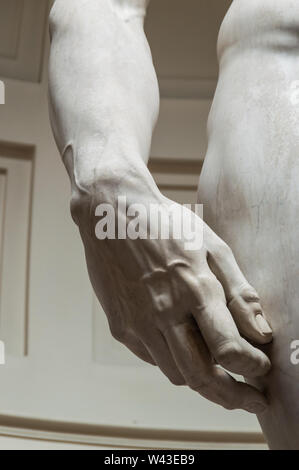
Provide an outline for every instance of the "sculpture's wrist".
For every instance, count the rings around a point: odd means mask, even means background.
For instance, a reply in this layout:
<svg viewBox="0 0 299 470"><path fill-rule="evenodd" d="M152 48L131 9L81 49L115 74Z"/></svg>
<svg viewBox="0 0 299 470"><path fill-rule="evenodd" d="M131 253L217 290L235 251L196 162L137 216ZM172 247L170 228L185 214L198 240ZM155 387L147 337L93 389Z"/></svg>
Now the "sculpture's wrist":
<svg viewBox="0 0 299 470"><path fill-rule="evenodd" d="M125 167L121 164L115 165L107 165L100 170L97 168L84 173L73 187L71 202L71 214L76 224L80 226L88 226L90 220L94 218L96 210L99 205L110 205L114 210L118 209L120 201L127 206L138 203L148 207L152 204L161 204L165 203L165 198L160 192L147 168L143 162Z"/></svg>

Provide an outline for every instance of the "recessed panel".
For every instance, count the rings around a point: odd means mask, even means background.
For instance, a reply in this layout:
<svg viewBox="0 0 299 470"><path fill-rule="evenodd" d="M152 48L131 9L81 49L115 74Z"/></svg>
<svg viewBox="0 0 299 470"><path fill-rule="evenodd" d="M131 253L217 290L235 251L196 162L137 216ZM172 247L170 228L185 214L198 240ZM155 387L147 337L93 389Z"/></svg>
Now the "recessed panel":
<svg viewBox="0 0 299 470"><path fill-rule="evenodd" d="M5 215L6 186L7 188L7 173L5 169L1 168L0 169L0 299L1 297L1 288L3 276L2 270L3 266L3 260L4 240ZM0 304L0 319L1 317L1 302ZM0 339L1 341L1 337L0 335Z"/></svg>
<svg viewBox="0 0 299 470"><path fill-rule="evenodd" d="M49 4L49 0L0 0L0 77L36 82L40 82L44 48L44 39L47 29L47 15Z"/></svg>
<svg viewBox="0 0 299 470"><path fill-rule="evenodd" d="M27 337L27 320L29 269L28 261L29 257L29 245L31 209L32 173L32 160L24 158L14 158L6 156L1 156L1 144L0 147L0 167L2 171L0 175L0 249L1 270L0 287L0 339L5 342L6 352L14 356L22 356L26 353Z"/></svg>
<svg viewBox="0 0 299 470"><path fill-rule="evenodd" d="M0 0L0 57L4 57L12 59L17 56L18 46L20 37L23 11L24 0Z"/></svg>

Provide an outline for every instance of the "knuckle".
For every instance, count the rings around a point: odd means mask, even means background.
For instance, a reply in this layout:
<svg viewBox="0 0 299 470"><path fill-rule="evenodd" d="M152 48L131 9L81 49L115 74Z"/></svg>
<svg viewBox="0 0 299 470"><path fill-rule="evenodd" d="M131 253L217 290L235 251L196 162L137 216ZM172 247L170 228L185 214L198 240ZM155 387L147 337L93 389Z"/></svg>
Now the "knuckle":
<svg viewBox="0 0 299 470"><path fill-rule="evenodd" d="M228 410L233 410L238 408L237 403L232 398L232 396L229 400L221 390L221 381L218 375L216 370L203 376L199 378L198 376L193 376L188 382L189 387L194 391L198 393L205 398L219 404L224 408Z"/></svg>
<svg viewBox="0 0 299 470"><path fill-rule="evenodd" d="M113 338L117 341L123 343L125 338L125 336L123 332L122 332L120 328L114 326L110 326L110 331Z"/></svg>
<svg viewBox="0 0 299 470"><path fill-rule="evenodd" d="M234 404L228 403L224 403L223 402L222 407L225 409L229 411L231 411L236 409L239 407L232 405Z"/></svg>
<svg viewBox="0 0 299 470"><path fill-rule="evenodd" d="M204 310L212 299L221 299L225 300L224 297L224 293L222 285L214 275L204 275L200 274L198 278L198 285L199 299L201 299L201 308Z"/></svg>
<svg viewBox="0 0 299 470"><path fill-rule="evenodd" d="M259 302L260 300L259 296L256 290L249 284L246 286L242 286L240 293L241 296L243 300L244 300L247 302Z"/></svg>
<svg viewBox="0 0 299 470"><path fill-rule="evenodd" d="M184 379L182 378L184 377L174 376L168 376L169 381L175 386L182 386L186 385L186 383Z"/></svg>
<svg viewBox="0 0 299 470"><path fill-rule="evenodd" d="M167 293L169 292L162 292L164 293L159 293L156 295L152 296L153 309L155 313L160 314L166 312L170 312L173 307L173 301L172 297Z"/></svg>
<svg viewBox="0 0 299 470"><path fill-rule="evenodd" d="M236 297L240 298L244 301L248 303L258 303L260 300L259 296L257 292L254 287L252 287L249 283L245 283L238 287L238 292Z"/></svg>
<svg viewBox="0 0 299 470"><path fill-rule="evenodd" d="M238 342L234 341L230 341L220 346L217 351L215 355L218 362L223 366L227 368L231 368L229 367L234 364L239 359L242 354L242 348Z"/></svg>
<svg viewBox="0 0 299 470"><path fill-rule="evenodd" d="M229 306L233 306L237 301L237 303L245 306L244 302L248 304L249 303L258 303L259 305L260 300L259 296L257 292L250 284L246 283L241 285L236 288L231 296L231 298L229 301Z"/></svg>
<svg viewBox="0 0 299 470"><path fill-rule="evenodd" d="M218 240L216 244L214 245L213 250L213 257L217 258L232 257L234 256L232 251L230 247L222 240Z"/></svg>
<svg viewBox="0 0 299 470"><path fill-rule="evenodd" d="M192 390L202 394L205 395L209 390L212 385L213 385L214 379L213 377L201 376L197 374L188 374L187 381L188 385Z"/></svg>
<svg viewBox="0 0 299 470"><path fill-rule="evenodd" d="M213 296L217 287L215 284L215 280L211 274L207 273L199 273L198 275L194 276L194 278L188 283L188 287L190 291L192 298L200 308L202 311L207 307L207 303Z"/></svg>

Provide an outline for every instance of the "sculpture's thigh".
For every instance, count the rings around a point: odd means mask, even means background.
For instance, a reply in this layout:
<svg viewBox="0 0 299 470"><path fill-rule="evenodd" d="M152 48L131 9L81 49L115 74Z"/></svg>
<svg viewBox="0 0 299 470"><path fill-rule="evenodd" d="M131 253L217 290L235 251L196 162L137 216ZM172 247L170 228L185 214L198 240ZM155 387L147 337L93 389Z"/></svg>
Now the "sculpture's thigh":
<svg viewBox="0 0 299 470"><path fill-rule="evenodd" d="M298 198L295 203L283 201L278 188L277 201L268 202L262 191L256 193L256 197L251 197L250 192L254 193L256 181L259 177L258 170L248 172L244 170L245 179L235 174L232 180L229 162L225 162L219 169L215 163L215 155L212 151L208 153L204 171L200 182L199 201L204 204L204 218L214 231L230 245L243 272L248 280L258 291L261 301L274 333L274 341L262 349L270 356L273 367L269 375L253 384L265 390L269 400L269 410L258 417L271 448L276 449L299 449L299 366L291 360L293 340L299 339L299 255L298 249L299 229L294 212L299 213ZM235 144L242 151L247 143L236 139ZM288 211L285 204L293 206L293 211ZM214 178L207 175L208 172L214 172ZM238 171L242 172L242 166L238 165ZM219 149L219 155L223 156ZM293 212L292 218L289 212Z"/></svg>
<svg viewBox="0 0 299 470"><path fill-rule="evenodd" d="M299 338L299 108L293 88L299 76L299 61L294 49L281 47L295 37L287 37L288 32L273 29L273 35L277 48L268 47L263 34L251 40L250 47L243 42L232 47L222 57L219 81L209 121L209 146L199 185L199 202L204 203L204 219L232 248L241 268L249 281L258 291L274 332L274 342L266 347L274 367L269 375L256 384L264 388L269 398L269 408L259 419L270 447L274 449L299 449L299 367L291 358L293 341ZM256 47L251 45L256 40Z"/></svg>

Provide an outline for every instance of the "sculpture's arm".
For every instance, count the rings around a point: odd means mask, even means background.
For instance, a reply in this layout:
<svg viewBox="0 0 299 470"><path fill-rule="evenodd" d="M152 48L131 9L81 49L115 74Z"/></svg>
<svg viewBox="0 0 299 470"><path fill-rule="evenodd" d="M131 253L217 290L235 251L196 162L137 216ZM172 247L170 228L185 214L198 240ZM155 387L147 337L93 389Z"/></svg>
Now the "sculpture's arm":
<svg viewBox="0 0 299 470"><path fill-rule="evenodd" d="M204 246L188 253L185 249L189 233L179 240L149 239L149 231L156 228L155 221L145 225L146 231L143 238L123 237L99 240L96 234L100 204L110 204L104 208L111 215L109 230L121 223L110 209L116 209L119 196L126 197L126 208L138 202L148 212L151 204L159 206L162 212L162 229L167 230L173 220L179 220L182 208L177 204L171 216L168 210L173 203L161 195L146 166L159 106L158 88L149 48L143 30L143 15L147 0L56 0L51 16L50 99L50 112L54 134L72 183L71 209L73 217L79 227L85 249L90 279L107 315L112 334L141 358L158 366L174 384L186 384L211 400L228 408L242 408L259 413L267 404L261 393L250 386L236 381L215 363L215 359L221 365L233 372L248 376L264 375L269 369L270 363L267 357L241 337L240 333L259 344L271 340L271 331L264 319L257 295L242 275L229 248L205 224L204 229ZM193 223L200 227L200 219L193 215ZM186 210L183 215L182 225L190 213ZM129 219L126 215L122 220L128 227Z"/></svg>

